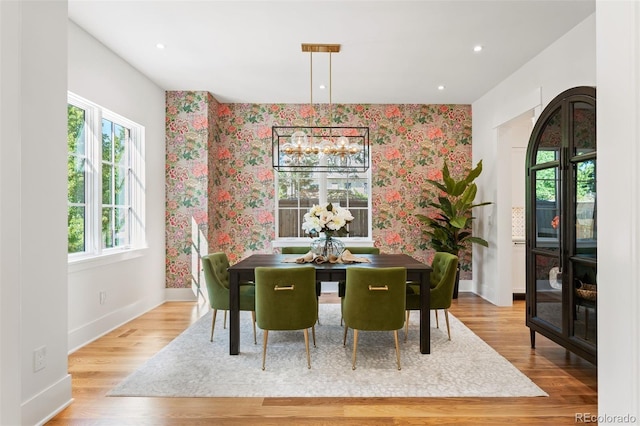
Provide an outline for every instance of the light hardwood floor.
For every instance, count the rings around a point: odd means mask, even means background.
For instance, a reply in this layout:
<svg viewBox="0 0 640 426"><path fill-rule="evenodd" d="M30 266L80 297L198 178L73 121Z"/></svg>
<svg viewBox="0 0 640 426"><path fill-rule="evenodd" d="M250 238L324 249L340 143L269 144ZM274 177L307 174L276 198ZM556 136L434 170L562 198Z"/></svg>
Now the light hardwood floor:
<svg viewBox="0 0 640 426"><path fill-rule="evenodd" d="M576 413L597 413L597 371L596 367L541 336L537 335L535 351L529 347L529 330L525 325L524 301L515 301L513 307L497 307L474 295L461 294L449 311L548 393L549 397L523 398L179 398L105 397L106 393L207 311L202 303L188 302L167 303L136 319L77 351L69 357L69 371L72 375L73 403L47 424L52 425L224 425L247 424L274 425L387 425L410 424L486 425L499 424L542 425L575 424ZM336 302L336 296L324 295L320 299L326 303Z"/></svg>

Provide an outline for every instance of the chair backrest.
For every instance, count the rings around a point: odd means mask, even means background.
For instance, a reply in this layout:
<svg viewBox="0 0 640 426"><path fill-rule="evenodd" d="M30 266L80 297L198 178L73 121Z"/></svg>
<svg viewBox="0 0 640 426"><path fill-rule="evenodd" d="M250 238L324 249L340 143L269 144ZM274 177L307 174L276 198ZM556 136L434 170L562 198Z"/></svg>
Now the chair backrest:
<svg viewBox="0 0 640 426"><path fill-rule="evenodd" d="M256 313L256 322L260 328L267 330L298 330L312 327L317 319L317 308L315 268L311 266L300 266L296 267L255 267Z"/></svg>
<svg viewBox="0 0 640 426"><path fill-rule="evenodd" d="M350 251L353 254L380 254L380 249L376 247L345 247L345 249Z"/></svg>
<svg viewBox="0 0 640 426"><path fill-rule="evenodd" d="M229 265L228 258L224 252L217 252L203 256L202 261L206 284L209 297L209 301L212 309L229 309L229 275L228 271Z"/></svg>
<svg viewBox="0 0 640 426"><path fill-rule="evenodd" d="M403 327L405 315L406 269L401 267L378 268L358 267L349 267L346 271L346 286L343 307L343 318L347 327L362 330L377 330L382 331L397 330Z"/></svg>
<svg viewBox="0 0 640 426"><path fill-rule="evenodd" d="M432 271L430 275L432 286L430 296L430 305L431 309L447 309L450 307L456 278L458 262L458 257L452 254L443 252L436 252L432 264Z"/></svg>
<svg viewBox="0 0 640 426"><path fill-rule="evenodd" d="M281 253L284 254L305 254L309 252L310 251L310 247L298 247L289 246L285 247L281 247Z"/></svg>

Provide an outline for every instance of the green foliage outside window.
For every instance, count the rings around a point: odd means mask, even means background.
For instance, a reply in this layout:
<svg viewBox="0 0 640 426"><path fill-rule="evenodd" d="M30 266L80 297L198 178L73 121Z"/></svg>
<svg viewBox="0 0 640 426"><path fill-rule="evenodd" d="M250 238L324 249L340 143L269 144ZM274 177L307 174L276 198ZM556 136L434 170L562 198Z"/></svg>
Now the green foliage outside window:
<svg viewBox="0 0 640 426"><path fill-rule="evenodd" d="M72 105L68 105L68 201L70 205L68 213L68 253L76 253L85 251L85 216L86 212L85 187L86 176L85 171L86 158L85 133L85 111Z"/></svg>

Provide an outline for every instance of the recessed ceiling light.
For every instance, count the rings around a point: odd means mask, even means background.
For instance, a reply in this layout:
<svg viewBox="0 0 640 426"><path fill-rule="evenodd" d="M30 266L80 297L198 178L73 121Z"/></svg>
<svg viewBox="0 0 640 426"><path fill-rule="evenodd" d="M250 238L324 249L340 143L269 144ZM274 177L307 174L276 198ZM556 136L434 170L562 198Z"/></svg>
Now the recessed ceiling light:
<svg viewBox="0 0 640 426"><path fill-rule="evenodd" d="M445 88L445 86L443 85L439 85L438 88L438 90L443 91Z"/></svg>
<svg viewBox="0 0 640 426"><path fill-rule="evenodd" d="M475 52L479 52L483 50L483 46L481 45L476 45L475 47L474 45L473 51Z"/></svg>
<svg viewBox="0 0 640 426"><path fill-rule="evenodd" d="M320 84L322 85L319 85L319 89L324 90L326 89L326 86L324 84Z"/></svg>
<svg viewBox="0 0 640 426"><path fill-rule="evenodd" d="M165 45L161 43L157 43L156 45L157 49L160 49L161 50L165 48Z"/></svg>

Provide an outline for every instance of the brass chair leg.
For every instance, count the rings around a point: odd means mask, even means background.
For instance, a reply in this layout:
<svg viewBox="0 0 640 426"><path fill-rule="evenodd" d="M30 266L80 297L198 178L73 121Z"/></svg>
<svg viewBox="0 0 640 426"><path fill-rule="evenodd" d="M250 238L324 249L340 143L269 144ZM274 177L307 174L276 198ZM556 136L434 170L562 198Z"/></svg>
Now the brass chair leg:
<svg viewBox="0 0 640 426"><path fill-rule="evenodd" d="M449 321L448 314L448 310L446 309L444 310L445 314L446 323L448 335L448 340L451 340L450 331Z"/></svg>
<svg viewBox="0 0 640 426"><path fill-rule="evenodd" d="M215 324L217 312L217 309L214 309L213 312L212 320L211 335L210 341L212 342L213 341L213 337Z"/></svg>
<svg viewBox="0 0 640 426"><path fill-rule="evenodd" d="M305 342L306 352L307 357L308 369L310 369L311 368L310 359L309 342L308 329L305 328L303 331L304 333Z"/></svg>
<svg viewBox="0 0 640 426"><path fill-rule="evenodd" d="M256 333L256 315L255 311L251 311L252 315L253 331L254 340L254 344L257 344Z"/></svg>
<svg viewBox="0 0 640 426"><path fill-rule="evenodd" d="M404 341L406 344L408 334L408 330L410 315L410 310L407 310L406 313L405 330Z"/></svg>
<svg viewBox="0 0 640 426"><path fill-rule="evenodd" d="M315 330L315 326L312 326L313 345L315 347L316 347L316 343Z"/></svg>
<svg viewBox="0 0 640 426"><path fill-rule="evenodd" d="M223 328L226 329L227 315L227 310L225 310L224 313L224 315Z"/></svg>
<svg viewBox="0 0 640 426"><path fill-rule="evenodd" d="M346 346L346 342L347 336L348 328L345 324L344 328L343 345L344 346Z"/></svg>
<svg viewBox="0 0 640 426"><path fill-rule="evenodd" d="M352 360L352 370L355 370L356 368L356 356L357 348L358 330L356 329L354 329L354 344Z"/></svg>
<svg viewBox="0 0 640 426"><path fill-rule="evenodd" d="M394 334L396 353L398 370L401 370L400 355L400 351L398 341L398 330L394 330Z"/></svg>
<svg viewBox="0 0 640 426"><path fill-rule="evenodd" d="M262 369L264 372L265 368L266 354L267 346L268 334L268 330L263 330L263 352Z"/></svg>
<svg viewBox="0 0 640 426"><path fill-rule="evenodd" d="M438 310L436 308L435 310L436 326L436 328L439 328L438 314Z"/></svg>

